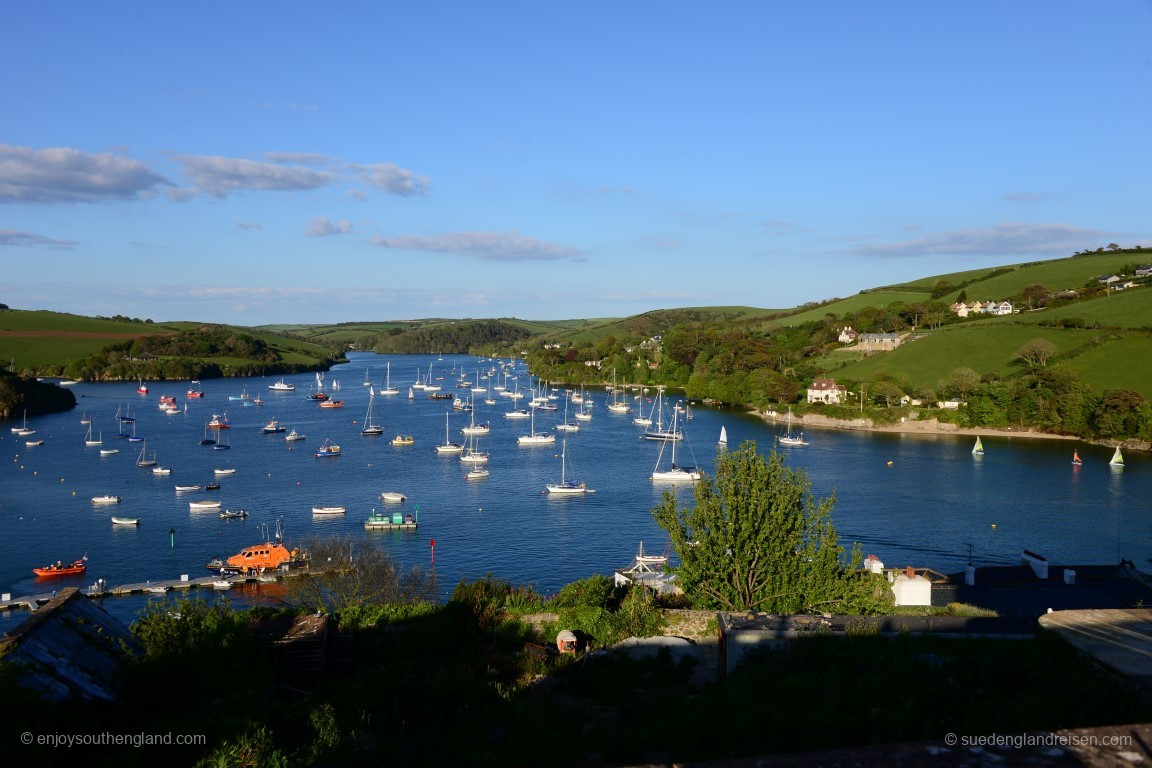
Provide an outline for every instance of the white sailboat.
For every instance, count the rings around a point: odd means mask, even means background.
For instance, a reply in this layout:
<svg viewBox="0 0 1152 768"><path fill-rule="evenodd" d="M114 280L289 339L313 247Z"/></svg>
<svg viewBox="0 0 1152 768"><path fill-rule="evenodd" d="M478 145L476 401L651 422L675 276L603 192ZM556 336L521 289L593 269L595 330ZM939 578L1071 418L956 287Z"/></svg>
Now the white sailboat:
<svg viewBox="0 0 1152 768"><path fill-rule="evenodd" d="M546 489L548 493L553 494L569 495L594 493L594 490L587 488L586 483L582 482L578 483L568 480L566 474L566 465L567 461L566 446L566 440L562 441L561 466L561 478L559 483L547 484Z"/></svg>
<svg viewBox="0 0 1152 768"><path fill-rule="evenodd" d="M728 443L728 440L726 431L726 427L722 426L718 442L718 445L722 447L726 447Z"/></svg>
<svg viewBox="0 0 1152 768"><path fill-rule="evenodd" d="M1124 467L1124 460L1122 455L1120 446L1118 445L1115 449L1113 456L1109 461L1109 465L1116 467Z"/></svg>
<svg viewBox="0 0 1152 768"><path fill-rule="evenodd" d="M671 482L694 482L700 480L701 474L697 467L685 467L676 465L676 452L677 440L666 440L662 442L656 465L651 476L652 481ZM664 470L660 469L663 453L670 444L671 446L671 462L669 468ZM673 420L673 431L676 427L677 415L674 411Z"/></svg>
<svg viewBox="0 0 1152 768"><path fill-rule="evenodd" d="M460 457L461 462L474 465L487 463L489 459L489 455L478 450L476 446L476 434L469 434L468 448Z"/></svg>
<svg viewBox="0 0 1152 768"><path fill-rule="evenodd" d="M464 449L463 445L452 443L449 437L449 418L450 412L446 411L445 438L445 443L435 447L437 453L446 454L461 453Z"/></svg>
<svg viewBox="0 0 1152 768"><path fill-rule="evenodd" d="M633 423L637 425L648 426L652 425L652 415L660 401L662 391L662 387L658 392L657 397L653 402L652 409L651 407L648 416L645 416L643 410L644 399L642 393L638 396L639 408L638 416L633 418Z"/></svg>
<svg viewBox="0 0 1152 768"><path fill-rule="evenodd" d="M384 388L378 390L380 395L398 395L400 390L391 386L390 381L390 361L386 365L386 379Z"/></svg>
<svg viewBox="0 0 1152 768"><path fill-rule="evenodd" d="M576 401L577 396L573 396L574 401L579 402L580 406L575 415L575 418L579 421L589 421L592 419L592 415L588 409L589 407L589 399L584 394L582 385L581 392L579 395L580 399Z"/></svg>
<svg viewBox="0 0 1152 768"><path fill-rule="evenodd" d="M486 435L490 433L490 424L486 422L478 425L475 421L475 411L474 407L469 407L470 417L470 423L461 429L462 434L469 435Z"/></svg>
<svg viewBox="0 0 1152 768"><path fill-rule="evenodd" d="M12 428L11 431L18 436L27 436L35 434L35 430L29 428L27 424L27 412L25 408L23 415L23 421L22 426Z"/></svg>
<svg viewBox="0 0 1152 768"><path fill-rule="evenodd" d="M149 459L145 457L146 449L146 442L145 442L138 457L136 464L139 467L149 467L158 465L154 453L153 458Z"/></svg>
<svg viewBox="0 0 1152 768"><path fill-rule="evenodd" d="M795 446L804 446L809 444L803 438L803 432L793 434L791 429L792 411L789 407L787 421L786 434L782 436L777 436L777 442L782 445Z"/></svg>
<svg viewBox="0 0 1152 768"><path fill-rule="evenodd" d="M370 395L361 435L366 436L377 436L382 435L384 431L382 426L378 425L373 422L373 413L374 393L370 390Z"/></svg>
<svg viewBox="0 0 1152 768"><path fill-rule="evenodd" d="M517 444L524 445L554 444L556 436L552 433L536 433L534 426L535 409L530 409L531 426L529 435L522 435L517 438Z"/></svg>
<svg viewBox="0 0 1152 768"><path fill-rule="evenodd" d="M607 405L608 410L615 413L627 413L631 412L631 407L625 402L619 401L619 390L616 384L616 377L615 370L613 370L612 389L612 402Z"/></svg>
<svg viewBox="0 0 1152 768"><path fill-rule="evenodd" d="M89 427L85 439L85 446L97 446L102 445L102 432L99 433L99 437L93 438L93 431L91 421L89 421Z"/></svg>
<svg viewBox="0 0 1152 768"><path fill-rule="evenodd" d="M564 420L559 424L557 424L556 429L563 432L578 432L580 428L578 424L569 421L568 417L568 413L570 397L566 397L565 401Z"/></svg>
<svg viewBox="0 0 1152 768"><path fill-rule="evenodd" d="M654 440L672 440L677 441L683 439L683 433L675 428L669 429L664 428L662 417L663 412L662 393L662 388L658 393L656 400L653 406L656 416L656 422L655 429L646 431L645 434L645 439ZM679 411L674 409L674 416L673 423L675 424L677 415Z"/></svg>
<svg viewBox="0 0 1152 768"><path fill-rule="evenodd" d="M984 455L984 447L983 449L981 438L977 436L976 440L971 452L974 455Z"/></svg>

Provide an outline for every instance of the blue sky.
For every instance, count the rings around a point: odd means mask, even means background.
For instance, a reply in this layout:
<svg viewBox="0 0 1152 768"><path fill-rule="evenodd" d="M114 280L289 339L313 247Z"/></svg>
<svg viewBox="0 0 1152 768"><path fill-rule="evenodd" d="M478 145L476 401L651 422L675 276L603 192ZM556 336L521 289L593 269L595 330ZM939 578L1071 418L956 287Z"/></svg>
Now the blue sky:
<svg viewBox="0 0 1152 768"><path fill-rule="evenodd" d="M443 316L545 319L624 316L659 308L710 305L787 307L932 274L1070 255L1110 243L1151 245L1152 7L1151 0L968 2L590 2L301 3L12 2L0 9L0 301L19 308L245 324L342 322Z"/></svg>

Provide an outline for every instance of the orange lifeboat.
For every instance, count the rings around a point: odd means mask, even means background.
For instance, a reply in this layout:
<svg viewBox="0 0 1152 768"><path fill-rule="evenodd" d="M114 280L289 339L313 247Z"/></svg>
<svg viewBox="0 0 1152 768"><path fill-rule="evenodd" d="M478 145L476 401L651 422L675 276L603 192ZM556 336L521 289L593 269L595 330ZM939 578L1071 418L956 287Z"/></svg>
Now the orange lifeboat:
<svg viewBox="0 0 1152 768"><path fill-rule="evenodd" d="M34 574L41 577L54 576L66 576L83 574L86 570L85 558L66 564L59 561L55 564L33 569Z"/></svg>
<svg viewBox="0 0 1152 768"><path fill-rule="evenodd" d="M290 563L297 558L297 553L289 549L279 542L267 542L245 548L239 553L228 558L225 562L224 568L244 571L261 570L275 570L285 563Z"/></svg>

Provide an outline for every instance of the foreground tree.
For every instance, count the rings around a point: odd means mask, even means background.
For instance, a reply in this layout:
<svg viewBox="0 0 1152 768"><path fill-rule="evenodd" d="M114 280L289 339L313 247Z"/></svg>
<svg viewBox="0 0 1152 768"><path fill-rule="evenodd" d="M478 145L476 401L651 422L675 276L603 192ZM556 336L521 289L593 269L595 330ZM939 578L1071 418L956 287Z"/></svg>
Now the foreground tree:
<svg viewBox="0 0 1152 768"><path fill-rule="evenodd" d="M757 454L755 443L747 442L736 451L718 454L715 478L705 476L696 486L693 506L680 507L669 492L653 513L657 523L670 534L672 546L681 563L676 569L679 584L699 606L733 611L752 610L787 613L818 609L851 612L877 610L891 597L883 578L857 573L861 558L859 547L854 547L847 568L842 561L844 553L829 517L835 498L813 499L807 474L786 467L781 456L774 452L766 458Z"/></svg>
<svg viewBox="0 0 1152 768"><path fill-rule="evenodd" d="M346 609L389 603L411 603L434 598L434 583L420 567L403 568L383 549L368 539L348 540L333 536L308 542L302 548L309 553L310 566L306 572L285 580L288 603L308 611L339 612Z"/></svg>

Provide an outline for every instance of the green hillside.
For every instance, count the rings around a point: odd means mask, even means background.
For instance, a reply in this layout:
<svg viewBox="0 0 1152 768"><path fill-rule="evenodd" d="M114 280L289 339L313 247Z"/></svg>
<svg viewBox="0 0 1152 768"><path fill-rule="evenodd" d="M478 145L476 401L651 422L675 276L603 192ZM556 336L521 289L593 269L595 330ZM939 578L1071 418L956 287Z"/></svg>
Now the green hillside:
<svg viewBox="0 0 1152 768"><path fill-rule="evenodd" d="M1107 296L1074 303L1066 306L1019 314L1000 319L1014 322L1055 325L1065 320L1083 320L1086 327L1098 326L1112 328L1152 328L1152 288L1146 286L1112 293Z"/></svg>
<svg viewBox="0 0 1152 768"><path fill-rule="evenodd" d="M870 381L881 375L906 376L913 385L933 385L957 367L968 367L981 374L991 372L1005 376L1020 369L1014 361L1016 350L1032 339L1043 338L1057 345L1061 355L1084 348L1097 336L1097 332L1085 330L1050 329L1031 326L994 324L981 322L947 328L902 345L894 351L878 353L835 369L835 378L856 381ZM857 354L846 350L829 356L830 361Z"/></svg>
<svg viewBox="0 0 1152 768"><path fill-rule="evenodd" d="M322 368L334 357L332 349L320 344L263 331L187 321L156 323L122 321L43 311L0 310L0 360L5 360L17 370L39 375L59 375L70 367L84 363L85 371L106 369L110 362L94 362L106 349L114 345L146 344L158 337L178 338L182 334L205 328L218 328L237 336L245 336L263 341L273 362L267 366L291 370ZM253 361L231 355L183 354L185 358L195 360L198 366L215 366L224 370L253 365ZM142 376L151 377L147 366L137 365ZM127 352L119 352L113 357L121 357Z"/></svg>
<svg viewBox="0 0 1152 768"><path fill-rule="evenodd" d="M829 314L839 317L870 306L888 306L896 302L913 303L929 300L928 292L900 291L888 291L879 289L874 291L859 294L795 314L770 320L765 325L769 328L778 328L799 325L804 323L822 320Z"/></svg>
<svg viewBox="0 0 1152 768"><path fill-rule="evenodd" d="M1046 328L1028 324L1006 324L991 321L947 328L906 344L891 352L878 353L861 359L859 354L848 351L834 353L827 357L830 375L843 382L874 382L879 376L905 377L912 386L933 386L959 367L971 368L981 375L992 372L1003 378L1021 371L1020 365L1014 360L1016 351L1033 339L1042 338L1054 343L1059 351L1050 364L1062 366L1091 386L1098 394L1107 389L1131 389L1152 400L1152 332L1102 332L1097 330Z"/></svg>
<svg viewBox="0 0 1152 768"><path fill-rule="evenodd" d="M997 300L1018 294L1026 287L1033 284L1043 285L1051 291L1076 290L1090 282L1096 276L1118 273L1127 265L1152 262L1152 252L1136 253L1129 251L1117 251L1028 264L1016 265L1009 273L979 281L966 288L969 300ZM959 289L944 298L951 303L959 294Z"/></svg>

